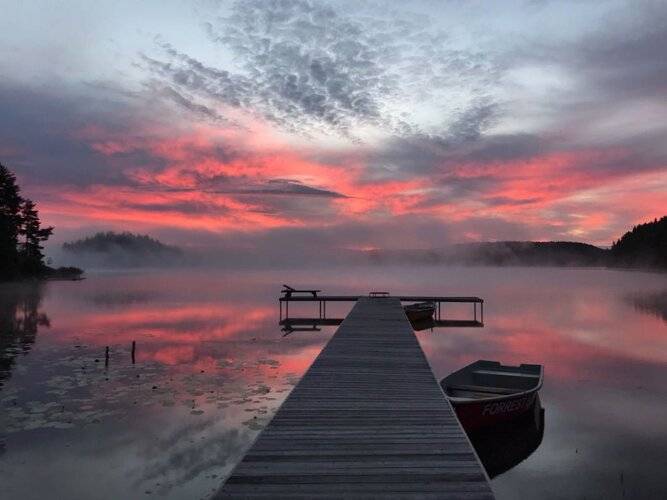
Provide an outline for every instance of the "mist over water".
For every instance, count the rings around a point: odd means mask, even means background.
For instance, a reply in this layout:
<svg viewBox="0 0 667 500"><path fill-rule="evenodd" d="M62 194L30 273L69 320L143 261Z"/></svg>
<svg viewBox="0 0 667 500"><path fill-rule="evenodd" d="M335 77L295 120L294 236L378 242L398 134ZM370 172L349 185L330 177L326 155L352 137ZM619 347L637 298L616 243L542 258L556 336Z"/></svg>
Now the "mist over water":
<svg viewBox="0 0 667 500"><path fill-rule="evenodd" d="M492 359L508 364L539 363L545 366L545 383L540 395L545 409L545 435L539 448L518 466L494 478L491 484L498 498L658 498L666 487L661 477L667 445L667 322L653 305L665 296L665 274L595 269L530 268L462 268L375 265L331 270L264 269L260 272L204 269L91 273L85 281L0 285L0 480L7 498L151 498L204 498L217 489L335 330L326 327L320 332L295 332L284 338L278 323L278 294L282 283L340 294L363 294L376 289L402 294L476 295L485 299L485 328L425 330L417 334L437 378L478 359ZM467 319L472 311L453 305L443 313ZM306 304L290 309L290 315L310 315L317 306ZM329 308L328 316L345 315L349 303ZM109 362L105 362L105 346L110 346Z"/></svg>

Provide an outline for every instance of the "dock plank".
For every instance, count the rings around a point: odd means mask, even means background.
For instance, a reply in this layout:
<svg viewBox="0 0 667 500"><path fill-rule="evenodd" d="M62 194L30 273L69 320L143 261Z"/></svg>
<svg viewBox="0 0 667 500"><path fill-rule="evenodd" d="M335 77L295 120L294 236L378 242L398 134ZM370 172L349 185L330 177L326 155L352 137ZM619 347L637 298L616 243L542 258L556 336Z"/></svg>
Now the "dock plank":
<svg viewBox="0 0 667 500"><path fill-rule="evenodd" d="M361 297L336 332L214 498L401 498L492 499L493 495L486 475L437 382L397 298L369 298Z"/></svg>

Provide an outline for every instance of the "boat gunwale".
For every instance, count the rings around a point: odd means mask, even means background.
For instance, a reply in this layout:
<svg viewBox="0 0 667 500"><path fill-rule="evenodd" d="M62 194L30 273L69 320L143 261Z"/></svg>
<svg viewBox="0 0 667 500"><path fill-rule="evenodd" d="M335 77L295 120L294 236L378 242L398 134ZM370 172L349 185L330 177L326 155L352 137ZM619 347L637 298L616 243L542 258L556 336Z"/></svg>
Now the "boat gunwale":
<svg viewBox="0 0 667 500"><path fill-rule="evenodd" d="M403 307L406 312L411 311L425 311L430 310L435 311L436 306L435 302L431 301L427 301L425 302L417 302L412 304L404 305Z"/></svg>
<svg viewBox="0 0 667 500"><path fill-rule="evenodd" d="M446 379L454 375L470 369L477 363L489 361L490 360L478 360L458 370L443 378L440 382L443 392L450 402L459 406L492 402L496 402L509 399L513 399L523 397L537 392L542 388L544 376L544 369L542 365L530 364L522 364L515 368L520 368L525 365L534 366L539 367L539 377L537 383L532 387L528 389L508 394L500 394L495 396L480 398L470 398L466 397L450 396L448 392L449 389L457 389L457 385L450 385L446 383ZM490 361L498 364L502 367L506 366L498 362ZM476 391L468 390L468 392L478 392L482 393L485 391ZM460 391L466 391L467 389L461 387Z"/></svg>

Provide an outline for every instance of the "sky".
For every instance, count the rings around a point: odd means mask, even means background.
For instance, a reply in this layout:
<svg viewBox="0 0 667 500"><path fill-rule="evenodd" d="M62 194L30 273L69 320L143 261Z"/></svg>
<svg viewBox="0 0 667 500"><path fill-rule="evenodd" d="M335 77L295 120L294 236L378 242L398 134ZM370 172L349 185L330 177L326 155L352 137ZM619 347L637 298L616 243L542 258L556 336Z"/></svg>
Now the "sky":
<svg viewBox="0 0 667 500"><path fill-rule="evenodd" d="M44 222L56 227L52 245L101 230L126 230L145 233L184 247L225 248L269 254L279 248L300 248L315 253L378 248L409 249L439 248L451 243L490 240L576 240L607 246L633 225L667 213L667 3L658 1L423 1L410 2L347 0L320 2L302 0L188 1L0 1L0 162L17 173L24 195L36 200Z"/></svg>

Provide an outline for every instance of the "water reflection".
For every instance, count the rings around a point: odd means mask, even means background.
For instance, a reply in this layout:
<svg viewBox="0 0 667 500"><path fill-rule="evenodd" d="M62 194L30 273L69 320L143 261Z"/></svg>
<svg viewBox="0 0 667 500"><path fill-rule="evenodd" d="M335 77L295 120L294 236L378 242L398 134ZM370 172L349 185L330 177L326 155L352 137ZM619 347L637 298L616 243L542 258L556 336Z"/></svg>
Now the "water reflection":
<svg viewBox="0 0 667 500"><path fill-rule="evenodd" d="M316 324L320 332L287 335L276 325L278 292L286 279L305 287L325 289L351 295L365 294L370 287L404 294L475 295L485 298L485 328L428 329L417 334L437 379L477 359L494 359L514 365L527 361L544 364L547 375L541 394L549 419L541 444L530 456L491 481L498 499L612 497L659 498L665 488L661 467L667 452L667 323L658 314L647 314L625 297L652 296L664 292L664 275L601 270L393 268L360 269L244 272L216 271L90 275L84 282L50 282L41 287L32 284L18 292L14 284L0 287L0 354L4 386L0 388L0 478L3 498L146 498L147 493L165 498L201 498L216 490L335 330L334 325ZM317 308L293 306L289 313L302 317L317 316ZM330 318L343 318L351 305L331 306ZM137 341L136 364L131 362L131 341ZM105 346L110 346L109 366L104 366ZM469 313L451 306L452 317Z"/></svg>
<svg viewBox="0 0 667 500"><path fill-rule="evenodd" d="M341 324L344 318L314 318L307 317L303 318L287 318L280 320L281 331L284 332L284 337L294 332L317 332L321 331L323 326L337 326Z"/></svg>
<svg viewBox="0 0 667 500"><path fill-rule="evenodd" d="M40 283L20 283L8 285L0 285L0 387L4 385L4 380L9 378L18 355L26 355L34 344L40 327L50 328L50 321L48 316L40 310L43 288Z"/></svg>
<svg viewBox="0 0 667 500"><path fill-rule="evenodd" d="M634 305L635 309L644 313L653 315L660 318L667 323L667 290L663 290L659 292L649 293L638 293L627 296L626 300Z"/></svg>
<svg viewBox="0 0 667 500"><path fill-rule="evenodd" d="M436 320L432 318L426 318L415 321L411 321L411 325L414 331L418 331L431 330L431 331L438 326Z"/></svg>
<svg viewBox="0 0 667 500"><path fill-rule="evenodd" d="M525 414L515 419L492 426L474 430L467 433L489 477L493 478L511 469L529 457L541 444L543 437L545 421L545 413L538 396L532 408Z"/></svg>
<svg viewBox="0 0 667 500"><path fill-rule="evenodd" d="M444 333L418 335L437 376L443 376L477 359L493 359L513 365L528 361L545 366L546 379L540 395L550 417L541 445L530 457L491 482L497 498L516 498L519 491L522 498L620 498L622 491L619 478L623 474L623 488L628 498L659 498L666 487L658 464L667 454L667 387L662 383L667 373L667 333L665 322L655 316L641 313L625 300L627 295L652 294L664 289L664 276L629 272L512 269L471 275L453 274L452 285L465 290L465 277L481 282L479 294L486 300L486 327L478 330L448 330Z"/></svg>
<svg viewBox="0 0 667 500"><path fill-rule="evenodd" d="M326 341L326 337L283 341L275 323L275 299L270 286L248 290L224 280L189 275L185 280L152 274L94 276L75 285L55 282L41 286L7 286L0 295L2 330L0 356L5 377L12 368L14 375L0 390L0 478L7 498L38 498L55 493L63 498L112 498L132 498L152 493L171 498L200 497L217 488ZM44 311L53 319L48 336L36 338L37 331L50 323ZM46 471L38 484L31 480L35 471ZM134 361L130 350L134 340L137 347ZM33 346L30 357L17 357ZM103 354L109 346L108 365ZM107 486L100 492L98 480Z"/></svg>

